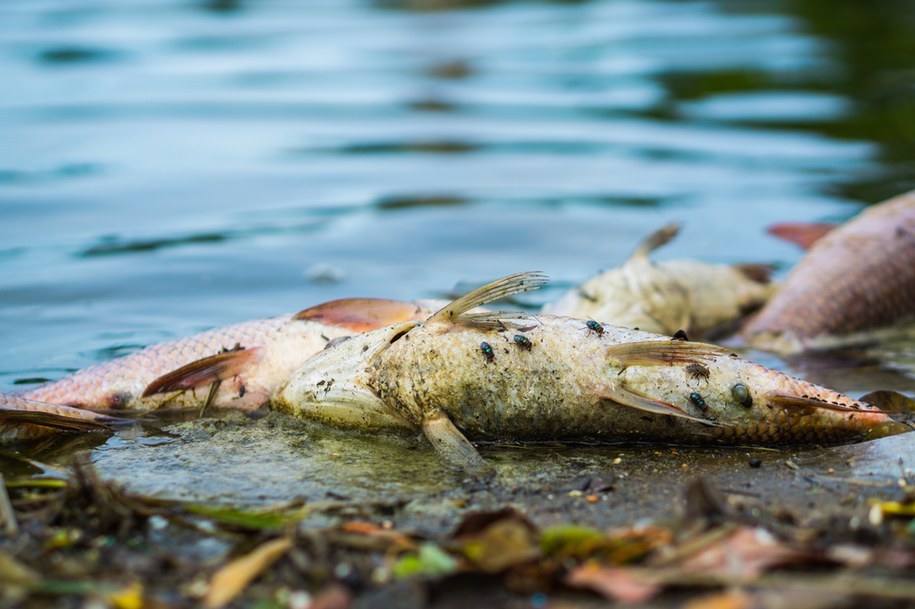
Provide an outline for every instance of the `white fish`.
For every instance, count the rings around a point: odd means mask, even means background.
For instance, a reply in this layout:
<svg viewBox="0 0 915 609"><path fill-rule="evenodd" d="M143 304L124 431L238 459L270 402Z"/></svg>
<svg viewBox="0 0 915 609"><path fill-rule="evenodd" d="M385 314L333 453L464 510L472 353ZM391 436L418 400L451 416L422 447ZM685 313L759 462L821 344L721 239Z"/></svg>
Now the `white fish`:
<svg viewBox="0 0 915 609"><path fill-rule="evenodd" d="M365 429L421 429L437 450L448 459L471 470L484 471L486 466L468 439L530 441L546 440L641 441L742 444L801 444L842 442L896 433L905 429L876 407L756 364L719 347L573 318L510 312L471 312L474 307L542 285L546 278L537 273L523 273L499 279L454 301L423 322L398 323L349 338L311 358L280 387L273 398L273 407L336 425Z"/></svg>

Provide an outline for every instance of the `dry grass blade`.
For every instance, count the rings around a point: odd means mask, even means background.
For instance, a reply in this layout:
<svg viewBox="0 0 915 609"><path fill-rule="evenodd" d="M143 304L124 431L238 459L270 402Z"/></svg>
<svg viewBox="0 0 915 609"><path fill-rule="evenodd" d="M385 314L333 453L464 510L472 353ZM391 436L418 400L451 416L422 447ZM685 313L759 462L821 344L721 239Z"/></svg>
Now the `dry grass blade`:
<svg viewBox="0 0 915 609"><path fill-rule="evenodd" d="M209 609L217 609L226 605L246 588L249 584L289 550L293 544L289 538L283 537L264 543L250 553L227 564L214 574L211 580L206 594L203 599L203 606Z"/></svg>
<svg viewBox="0 0 915 609"><path fill-rule="evenodd" d="M19 531L18 522L8 494L5 480L1 472L0 475L0 526L7 537L13 537L17 536Z"/></svg>

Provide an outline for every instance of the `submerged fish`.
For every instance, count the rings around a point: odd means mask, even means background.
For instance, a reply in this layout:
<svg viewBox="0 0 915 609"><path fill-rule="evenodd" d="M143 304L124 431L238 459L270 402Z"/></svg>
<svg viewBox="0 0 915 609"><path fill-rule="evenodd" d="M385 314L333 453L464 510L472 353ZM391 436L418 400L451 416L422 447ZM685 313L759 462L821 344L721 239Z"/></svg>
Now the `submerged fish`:
<svg viewBox="0 0 915 609"><path fill-rule="evenodd" d="M476 307L506 296L539 287L546 279L537 273L522 273L495 281L452 302L423 322L399 323L352 337L311 358L274 394L273 407L332 424L365 429L390 428L421 429L435 448L449 460L473 470L487 468L467 438L474 440L660 441L681 443L772 444L834 443L875 437L906 430L880 410L868 404L753 363L719 347L573 318L510 312L470 312Z"/></svg>
<svg viewBox="0 0 915 609"><path fill-rule="evenodd" d="M543 313L599 320L606 323L670 335L682 329L692 335L706 335L736 322L764 304L774 289L768 281L769 269L764 265L715 265L693 260L678 260L655 263L648 257L651 252L671 240L678 233L679 225L673 224L662 228L646 238L622 266L602 272L569 291L556 301L543 307Z"/></svg>
<svg viewBox="0 0 915 609"><path fill-rule="evenodd" d="M31 439L62 431L99 431L110 430L115 425L126 421L94 412L66 406L44 403L26 399L18 396L0 394L0 440L6 441Z"/></svg>
<svg viewBox="0 0 915 609"><path fill-rule="evenodd" d="M309 357L322 349L332 340L391 323L426 317L424 311L412 303L377 299L345 299L322 304L291 315L244 322L149 346L135 353L85 368L60 379L23 392L19 397L54 404L64 404L92 410L125 411L142 411L160 408L198 408L213 407L252 410L264 405L275 388Z"/></svg>
<svg viewBox="0 0 915 609"><path fill-rule="evenodd" d="M757 347L789 352L812 347L849 344L866 337L868 332L915 318L915 190L866 209L855 218L825 234L826 226L820 225L810 230L799 231L794 227L780 227L774 231L800 243L813 244L808 253L787 277L771 300L742 330L741 335Z"/></svg>

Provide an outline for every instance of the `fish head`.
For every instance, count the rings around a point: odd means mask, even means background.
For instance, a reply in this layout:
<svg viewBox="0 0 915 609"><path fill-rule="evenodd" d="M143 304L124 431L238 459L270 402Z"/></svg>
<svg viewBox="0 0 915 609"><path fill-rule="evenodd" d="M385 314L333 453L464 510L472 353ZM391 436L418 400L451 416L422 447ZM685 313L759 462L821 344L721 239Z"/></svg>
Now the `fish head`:
<svg viewBox="0 0 915 609"><path fill-rule="evenodd" d="M800 445L831 444L870 439L907 431L908 427L893 420L887 412L870 403L856 399L741 358L737 354L713 345L682 341L646 341L618 345L607 349L611 367L620 371L613 382L613 388L603 394L608 398L633 407L678 418L687 426L678 427L679 433L729 444Z"/></svg>
<svg viewBox="0 0 915 609"><path fill-rule="evenodd" d="M391 325L350 337L344 337L330 342L324 350L308 359L273 393L271 407L299 417L322 421L337 426L359 429L408 427L406 421L390 410L372 388L372 365L376 358L401 337L418 325L414 320Z"/></svg>
<svg viewBox="0 0 915 609"><path fill-rule="evenodd" d="M716 424L711 434L722 442L733 444L805 445L818 444L834 444L872 439L907 431L907 427L896 422L884 411L871 404L749 361L729 355L721 365L709 365L710 375L703 399L708 406L703 414Z"/></svg>

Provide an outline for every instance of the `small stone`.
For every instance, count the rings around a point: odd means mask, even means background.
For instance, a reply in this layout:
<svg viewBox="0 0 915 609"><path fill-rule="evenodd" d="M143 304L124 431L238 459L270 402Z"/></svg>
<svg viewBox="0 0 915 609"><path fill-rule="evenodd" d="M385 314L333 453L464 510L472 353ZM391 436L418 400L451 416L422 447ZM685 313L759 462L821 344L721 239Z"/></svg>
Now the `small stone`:
<svg viewBox="0 0 915 609"><path fill-rule="evenodd" d="M748 463L751 468L760 468L762 464L762 462L759 458L755 458L755 457L750 459Z"/></svg>

